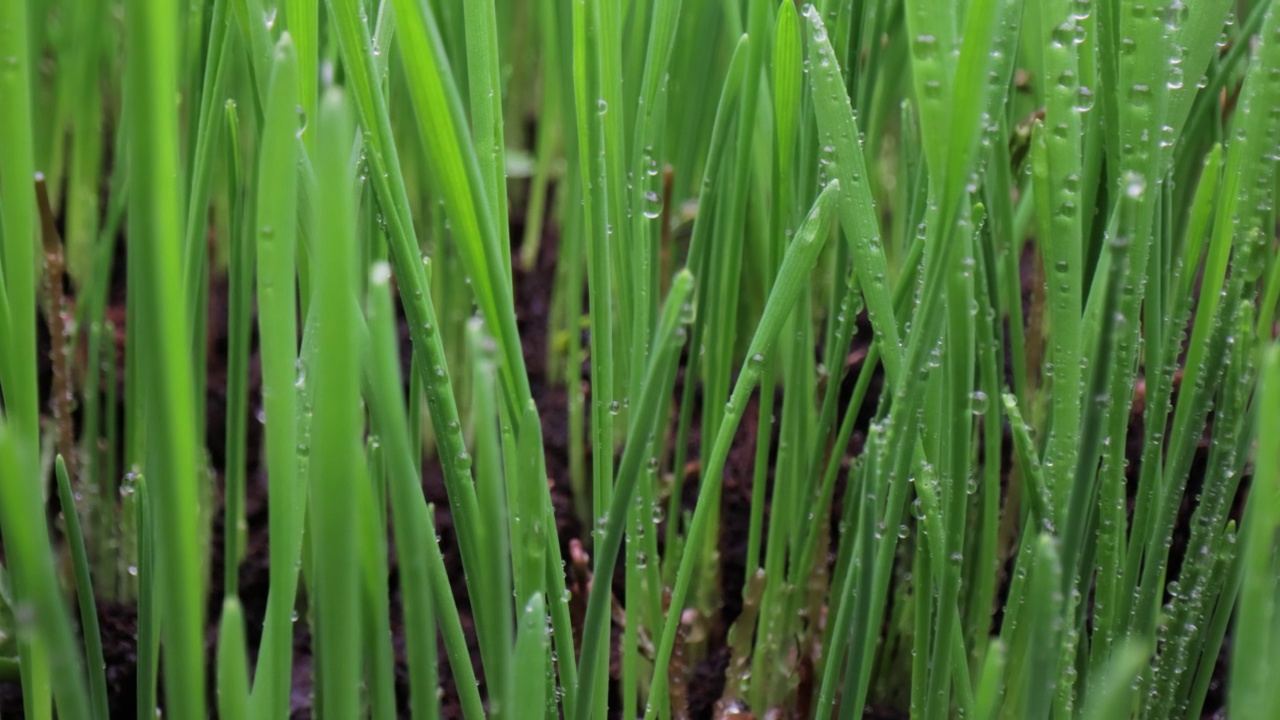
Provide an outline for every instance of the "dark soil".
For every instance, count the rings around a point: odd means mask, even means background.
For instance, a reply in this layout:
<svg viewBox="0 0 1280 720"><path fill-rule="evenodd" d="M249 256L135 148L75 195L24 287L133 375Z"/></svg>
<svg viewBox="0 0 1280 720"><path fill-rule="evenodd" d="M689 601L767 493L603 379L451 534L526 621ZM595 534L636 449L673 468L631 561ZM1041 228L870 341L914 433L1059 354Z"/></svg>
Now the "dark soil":
<svg viewBox="0 0 1280 720"><path fill-rule="evenodd" d="M568 391L546 373L547 318L550 314L557 245L555 233L546 232L536 269L516 272L516 312L533 394L542 419L546 460L564 558L569 559L571 539L589 546L589 539L572 511L572 495L568 480ZM705 651L691 669L687 688L690 719L711 718L713 706L723 693L729 656L726 633L741 611L757 422L754 406L745 415L724 471L722 521L719 538L722 610L709 627ZM239 596L244 608L249 647L255 648L260 640L268 589L266 479L260 467L261 424L249 418L247 506L248 543L239 576ZM131 604L99 602L98 611L102 631L112 718L136 718L136 608ZM224 469L226 401L227 288L224 277L217 277L211 285L207 396L207 446L219 479ZM435 519L450 576L462 578L462 569L439 463L426 462L423 488L427 501L435 504ZM307 622L295 624L293 718L311 717L311 644ZM216 511L210 561L211 575L207 610L211 713L213 654L222 593L222 512ZM407 707L408 694L398 577L393 556L391 568L392 625L396 654L398 700ZM871 332L864 319L849 356L841 395L849 396ZM124 259L121 251L115 260L109 314L121 329L124 319ZM445 718L462 717L448 664L442 648L439 661ZM474 664L479 655L464 582L453 586ZM16 681L0 682L0 714L9 717L21 716L21 691ZM858 452L882 382L877 375L847 452ZM1223 705L1222 681L1226 669L1221 658L1206 708L1206 717ZM260 378L255 337L252 348L249 413L252 417L259 393ZM868 706L865 717L891 719L906 717L905 713L888 706ZM696 498L696 485L686 482L682 502L691 512ZM407 327L402 326L403 366L407 378L409 341ZM1023 296L1030 306L1034 273L1029 266ZM692 426L690 457L695 457L699 439L696 420ZM1178 563L1185 549L1186 535L1180 532L1174 551ZM49 376L47 359L42 365L41 383L47 397ZM1135 416L1130 437L1141 438L1141 417ZM582 368L583 388L589 391L589 365ZM838 522L841 492L837 493L832 522ZM1188 501L1179 525L1185 528L1191 509ZM47 357L48 338L42 327L42 357ZM1203 456L1195 468L1194 486L1203 470ZM677 380L677 397L684 382L683 370ZM621 597L621 573L613 581ZM571 563L570 585L584 580L574 577ZM122 348L123 331L116 335ZM521 237L517 227L511 237Z"/></svg>

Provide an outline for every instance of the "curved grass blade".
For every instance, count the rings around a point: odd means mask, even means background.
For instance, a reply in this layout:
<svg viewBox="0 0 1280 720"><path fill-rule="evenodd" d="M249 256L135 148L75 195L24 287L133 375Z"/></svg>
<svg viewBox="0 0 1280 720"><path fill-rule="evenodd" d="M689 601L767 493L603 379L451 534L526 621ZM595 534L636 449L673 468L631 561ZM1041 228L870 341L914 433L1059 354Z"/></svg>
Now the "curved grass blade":
<svg viewBox="0 0 1280 720"><path fill-rule="evenodd" d="M90 696L94 717L105 720L108 716L107 692L102 644L93 586L78 512L63 456L57 455L55 463L58 494L66 524L68 545L71 553L84 647L84 657L88 668Z"/></svg>
<svg viewBox="0 0 1280 720"><path fill-rule="evenodd" d="M822 192L791 243L747 352L744 370L740 373L726 409L725 417L710 453L692 522L686 536L687 548L697 548L704 542L710 515L710 498L717 497L713 491L723 482L722 470L728 451L750 395L759 381L766 354L770 352L806 281L827 238L832 207L839 200L840 182L833 179ZM691 585L694 566L700 559L696 552L687 552L682 556L655 662L657 668L667 667L673 649L680 616ZM656 673L650 685L649 697L661 696L666 691L667 673ZM651 703L645 714L646 718L652 718L655 705Z"/></svg>
<svg viewBox="0 0 1280 720"><path fill-rule="evenodd" d="M289 33L284 33L275 48L258 167L257 217L253 226L258 268L256 283L262 376L262 401L267 420L265 427L265 462L267 467L271 573L260 657L254 676L253 703L255 717L277 716L288 711L292 672L292 621L298 577L297 562L301 554L302 514L297 502L299 481L297 451L299 445L297 385L299 370L295 257L298 220L297 145L292 141L297 131L296 103L297 61Z"/></svg>

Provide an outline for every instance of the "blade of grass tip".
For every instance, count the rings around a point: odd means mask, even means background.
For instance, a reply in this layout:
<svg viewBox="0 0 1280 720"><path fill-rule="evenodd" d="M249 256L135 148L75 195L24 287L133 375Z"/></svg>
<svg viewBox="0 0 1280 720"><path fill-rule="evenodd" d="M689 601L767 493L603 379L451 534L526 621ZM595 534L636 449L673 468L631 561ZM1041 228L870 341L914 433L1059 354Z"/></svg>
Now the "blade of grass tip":
<svg viewBox="0 0 1280 720"><path fill-rule="evenodd" d="M292 139L297 131L296 98L297 62L290 35L284 32L275 50L258 163L257 219L253 226L258 268L256 281L262 376L262 400L265 416L265 458L268 477L268 524L271 571L260 661L255 672L253 699L255 716L268 717L287 712L291 682L293 614L298 575L296 564L300 551L301 514L296 506L298 449L297 382L307 380L298 366L296 277L294 264L298 214L296 146Z"/></svg>
<svg viewBox="0 0 1280 720"><path fill-rule="evenodd" d="M377 476L360 467L353 481L353 502L358 535L358 562L362 585L360 599L361 628L362 632L364 701L369 705L370 716L375 718L394 717L396 713L394 656L390 623L390 606L386 540L387 532L385 513L387 498L380 440L372 436L367 442L369 449L365 455Z"/></svg>
<svg viewBox="0 0 1280 720"><path fill-rule="evenodd" d="M1028 656L1022 661L1027 663L1029 670L1026 675L1025 704L1022 717L1032 719L1049 717L1057 683L1057 667L1062 628L1063 594L1063 567L1059 560L1055 539L1042 532L1035 541L1034 558L1029 584L1029 607L1036 609L1030 618Z"/></svg>
<svg viewBox="0 0 1280 720"><path fill-rule="evenodd" d="M881 345L886 376L892 384L898 377L902 351L887 276L887 263L879 235L878 216L868 185L862 179L867 177L866 164L860 145L858 127L845 88L844 80L819 12L812 10L806 16L811 27L807 49L808 75L814 101L814 112L822 139L822 162L832 163L827 174L838 179L844 194L840 206L841 227L851 247L859 284L863 294L875 341Z"/></svg>
<svg viewBox="0 0 1280 720"><path fill-rule="evenodd" d="M1232 655L1232 676L1228 691L1228 709L1232 717L1246 720L1267 718L1276 710L1276 697L1274 692L1276 627L1274 592L1277 583L1276 558L1276 538L1280 528L1280 446L1260 444L1256 452L1254 478L1242 530L1244 541L1242 552L1243 578L1237 610ZM1263 352L1256 406L1259 438L1273 438L1280 434L1280 347L1274 344Z"/></svg>
<svg viewBox="0 0 1280 720"><path fill-rule="evenodd" d="M709 457L692 522L686 536L689 548L697 548L704 541L710 514L709 499L716 495L711 491L723 481L722 468L734 435L750 396L760 378L766 353L770 352L810 273L827 238L831 214L838 199L841 182L832 179L815 202L808 216L798 229L785 257L759 323L747 351L745 361L726 410L726 414ZM701 560L696 552L687 552L682 556L655 662L656 667L663 668L669 663L681 614L690 586L695 563ZM652 679L648 696L657 697L666 692L667 674L659 672ZM644 713L648 719L653 716L653 704Z"/></svg>
<svg viewBox="0 0 1280 720"><path fill-rule="evenodd" d="M317 328L318 353L313 371L316 386L325 390L315 397L313 485L311 499L313 549L317 558L314 581L318 641L322 643L322 661L319 669L320 699L327 716L354 717L358 714L361 660L356 531L349 507L347 483L358 473L359 439L362 428L358 383L359 360L351 341L358 323L354 311L356 261L354 200L346 174L348 166L342 149L354 128L342 91L329 90L321 102L319 117L322 153L316 165L321 201L314 226L321 229L315 271L317 286L326 289L315 297L313 310L322 321Z"/></svg>
<svg viewBox="0 0 1280 720"><path fill-rule="evenodd" d="M988 645L988 651L982 666L982 671L978 686L975 707L975 717L979 720L995 720L1003 692L1003 683L1007 655L1004 644L997 639Z"/></svg>
<svg viewBox="0 0 1280 720"><path fill-rule="evenodd" d="M249 664L246 645L243 613L240 603L233 595L224 599L219 628L217 689L217 704L220 718L249 718Z"/></svg>
<svg viewBox="0 0 1280 720"><path fill-rule="evenodd" d="M517 468L513 478L516 484L513 509L517 542L520 552L512 561L520 566L521 570L517 576L516 601L526 609L535 597L541 597L544 591L545 572L544 568L546 544L545 513L542 504L542 490L546 485L546 473L541 446L541 428L538 422L536 405L531 399L525 409L521 424L525 427L517 439Z"/></svg>
<svg viewBox="0 0 1280 720"><path fill-rule="evenodd" d="M20 464L16 440L6 420L0 418L0 478L0 524L11 574L18 599L37 610L27 621L35 632L30 643L39 646L48 665L49 678L59 717L83 720L93 717L82 666L69 614L59 587L53 553L45 524L39 486L36 482L21 482L27 475ZM29 688L24 678L24 692Z"/></svg>
<svg viewBox="0 0 1280 720"><path fill-rule="evenodd" d="M1131 717L1135 702L1136 683L1150 656L1150 650L1144 643L1130 641L1121 645L1104 667L1095 668L1095 672L1104 680L1099 683L1089 682L1090 692L1080 716L1085 720L1121 720Z"/></svg>
<svg viewBox="0 0 1280 720"><path fill-rule="evenodd" d="M82 529L64 459L58 454L55 463L58 494L66 525L67 541L71 553L84 647L84 656L88 671L90 698L95 718L109 718L102 644L94 592Z"/></svg>
<svg viewBox="0 0 1280 720"><path fill-rule="evenodd" d="M549 647L546 624L545 600L541 594L535 594L529 600L522 613L514 654L520 671L516 677L515 696L517 707L535 716L538 709L546 706L546 669Z"/></svg>
<svg viewBox="0 0 1280 720"><path fill-rule="evenodd" d="M1053 531L1053 501L1049 488L1044 480L1038 454L1034 440L1030 436L1030 427L1024 420L1016 398L1012 393L1004 393L1003 400L1006 414L1009 420L1014 449L1014 457L1017 463L1019 475L1025 486L1024 496L1028 498L1029 506L1035 527L1045 531Z"/></svg>
<svg viewBox="0 0 1280 720"><path fill-rule="evenodd" d="M676 275L666 299L655 335L655 352L651 356L623 453L611 505L601 519L595 537L594 578L612 578L627 522L627 514L641 469L641 464L656 432L674 379L675 366L687 335L687 315L682 311L693 290L694 277L686 269ZM593 698L602 668L598 658L607 651L609 614L612 591L609 582L597 581L592 584L587 603L587 615L584 621L575 700L577 720L593 718ZM658 661L656 667L666 667L665 661ZM667 673L657 672L655 679Z"/></svg>
<svg viewBox="0 0 1280 720"><path fill-rule="evenodd" d="M149 425L159 431L154 438L156 465L147 469L166 480L154 488L158 576L165 580L157 586L166 649L164 655L168 713L182 717L202 717L205 701L203 598L200 560L197 491L199 483L193 373L188 355L190 337L182 288L180 199L174 181L179 172L177 87L176 6L131 0L126 5L126 112L130 166L129 236L132 250L142 255L136 267L140 289L138 318L145 329L148 378L146 391Z"/></svg>
<svg viewBox="0 0 1280 720"><path fill-rule="evenodd" d="M250 233L245 224L245 194L241 191L242 173L240 165L238 118L234 101L228 100L225 108L228 137L226 145L228 193L231 197L228 278L229 289L227 369L227 414L225 432L225 448L224 586L226 595L236 595L238 591L238 571L247 531L244 508L246 473L248 398L248 372L252 318L253 252L249 243Z"/></svg>
<svg viewBox="0 0 1280 720"><path fill-rule="evenodd" d="M409 664L411 716L416 719L432 717L436 708L436 649L433 619L438 611L443 619L448 613L442 608L433 608L431 583L433 578L428 555L420 549L438 542L427 521L428 510L420 485L419 455L413 451L404 407L400 398L401 378L396 338L395 315L390 290L391 271L386 263L374 265L371 272L368 300L369 345L366 349L367 399L372 416L380 431L388 466L388 488L403 597L406 642ZM465 683L459 679L459 689L466 691Z"/></svg>

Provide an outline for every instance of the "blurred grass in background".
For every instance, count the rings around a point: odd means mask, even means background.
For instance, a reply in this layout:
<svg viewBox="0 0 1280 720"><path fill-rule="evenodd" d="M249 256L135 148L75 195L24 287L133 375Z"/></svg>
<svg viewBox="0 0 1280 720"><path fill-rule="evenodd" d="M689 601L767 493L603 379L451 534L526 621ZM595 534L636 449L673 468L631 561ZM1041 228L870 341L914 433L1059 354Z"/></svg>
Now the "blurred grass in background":
<svg viewBox="0 0 1280 720"><path fill-rule="evenodd" d="M1280 717L1280 545L1280 351L1277 347L1276 161L1280 158L1280 13L1269 0L881 0L817 2L640 0L130 1L6 0L0 7L0 675L20 685L25 718L104 718L134 706L138 716L287 718L301 693L314 717L688 718L691 694L713 692L712 717L854 717L866 711L926 718ZM112 684L97 607L136 607L136 686ZM240 587L241 562L265 554L269 589ZM309 629L308 663L295 666L295 628ZM428 504L427 478L441 478L448 508ZM266 519L247 508L265 493Z"/></svg>

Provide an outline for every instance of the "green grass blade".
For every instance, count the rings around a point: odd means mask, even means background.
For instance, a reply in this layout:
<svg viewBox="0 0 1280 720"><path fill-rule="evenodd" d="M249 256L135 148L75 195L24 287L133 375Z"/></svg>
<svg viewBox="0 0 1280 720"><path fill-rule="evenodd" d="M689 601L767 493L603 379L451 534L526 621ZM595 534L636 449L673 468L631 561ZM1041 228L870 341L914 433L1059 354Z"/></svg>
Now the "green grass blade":
<svg viewBox="0 0 1280 720"><path fill-rule="evenodd" d="M239 602L235 597L227 597L223 603L222 614L219 624L219 633L217 671L218 713L222 717L229 718L236 717L249 718L249 663L246 647L243 612Z"/></svg>
<svg viewBox="0 0 1280 720"><path fill-rule="evenodd" d="M1134 686L1149 656L1148 648L1132 643L1120 647L1105 667L1098 668L1099 677L1104 678L1106 682L1098 683L1090 682L1091 692L1079 717L1087 720L1123 720L1132 716L1135 692Z"/></svg>
<svg viewBox="0 0 1280 720"><path fill-rule="evenodd" d="M324 647L324 660L319 669L319 699L327 716L354 717L358 714L361 670L359 590L355 522L348 507L347 484L357 479L362 423L359 408L359 359L351 341L358 323L355 311L356 262L354 201L346 173L348 161L342 148L354 129L344 95L333 89L321 100L319 127L321 153L317 168L321 200L314 226L321 229L315 275L318 285L326 290L317 294L312 308L318 318L317 344L320 349L313 372L317 386L326 389L315 397L314 448L311 503L313 551L318 559L313 580L317 609L317 639Z"/></svg>
<svg viewBox="0 0 1280 720"><path fill-rule="evenodd" d="M368 390L366 396L374 422L381 430L389 471L388 490L402 585L410 679L410 711L415 719L432 717L436 698L434 674L436 657L436 647L432 619L437 611L432 604L431 571L427 555L417 549L438 543L433 533L429 535L428 510L419 482L418 456L412 450L405 409L399 395L401 384L395 337L394 314L389 288L390 268L384 264L374 266L370 282L368 321L370 340L366 358Z"/></svg>
<svg viewBox="0 0 1280 720"><path fill-rule="evenodd" d="M107 692L103 651L95 598L83 533L79 521L79 515L64 460L60 454L56 459L56 472L58 495L66 524L67 540L71 553L84 647L84 657L88 668L90 696L94 717L104 719L108 717Z"/></svg>
<svg viewBox="0 0 1280 720"><path fill-rule="evenodd" d="M17 444L6 420L0 419L0 476L6 479L0 483L0 521L8 561L18 598L23 598L41 611L35 613L32 644L38 644L48 665L49 677L59 717L82 720L93 717L82 664L69 614L58 584L53 554L44 520L38 485L20 481L29 474L24 473L18 459ZM24 692L30 689L24 680ZM33 656L27 653L23 661Z"/></svg>
<svg viewBox="0 0 1280 720"><path fill-rule="evenodd" d="M158 432L153 436L155 465L147 467L152 476L165 479L151 487L154 505L158 607L163 616L164 662L169 714L194 718L203 715L205 693L203 601L197 501L198 473L194 383L191 364L186 356L190 335L181 285L181 203L174 180L179 173L177 93L176 6L138 1L126 2L126 115L130 153L129 246L140 254L138 285L138 310L134 317L143 324L143 351L147 356L148 385L145 391L149 426Z"/></svg>
<svg viewBox="0 0 1280 720"><path fill-rule="evenodd" d="M462 436L456 400L448 378L446 357L435 311L414 233L404 180L366 24L357 3L347 0L331 0L329 6L337 29L355 105L359 111L373 184L388 226L390 258L400 285L415 349L420 353L416 371L423 373L433 427L447 430L436 435L452 512L459 518L477 518L474 487L470 477L471 459ZM480 183L475 178L474 154L463 155L472 146L459 137L461 111L432 16L426 6L403 3L396 5L402 56L424 60L404 63L421 134L432 157L454 233L475 296L494 334L501 358L504 396L510 404L530 396L510 299L510 287L503 274ZM478 525L460 520L457 525L464 566L469 577L481 575L483 559ZM506 652L496 645L497 629L484 622L477 627L486 667L502 662Z"/></svg>
<svg viewBox="0 0 1280 720"><path fill-rule="evenodd" d="M537 709L546 706L546 665L548 661L549 646L546 625L545 604L542 595L533 595L523 612L514 652L520 671L517 675L515 696L518 708L522 708L532 716L537 714Z"/></svg>
<svg viewBox="0 0 1280 720"><path fill-rule="evenodd" d="M1243 556L1243 582L1237 607L1232 655L1233 677L1228 696L1228 706L1233 718L1269 718L1277 709L1272 685L1276 664L1274 650L1277 637L1274 598L1277 579L1276 538L1280 528L1280 452L1278 446L1263 446L1258 449L1251 499L1241 531L1244 535ZM1259 437L1268 438L1280 433L1280 349L1273 345L1265 350L1261 364L1257 406Z"/></svg>
<svg viewBox="0 0 1280 720"><path fill-rule="evenodd" d="M264 140L258 166L257 216L253 225L258 271L256 280L262 376L263 408L267 418L264 444L268 483L270 553L272 570L260 657L254 676L253 703L255 717L274 716L287 711L292 677L292 619L298 576L296 564L301 552L302 516L295 503L298 496L298 375L306 383L306 374L299 371L296 286L294 258L297 234L298 196L296 147L292 137L297 133L296 98L297 61L289 34L285 33L275 49L262 136Z"/></svg>
<svg viewBox="0 0 1280 720"><path fill-rule="evenodd" d="M499 254L503 261L504 279L511 280L511 254L508 222L506 168L502 103L503 89L499 74L500 63L494 0L467 0L464 5L470 110L472 123L472 139L480 148L475 153L486 196L494 214L493 223L496 228Z"/></svg>
<svg viewBox="0 0 1280 720"><path fill-rule="evenodd" d="M243 179L240 164L239 122L234 101L228 100L226 105L228 189L231 200L228 275L229 294L227 357L227 406L225 434L225 450L224 577L225 595L238 594L238 571L248 530L244 513L246 473L248 401L248 374L252 303L254 253L249 245L252 225L246 226L244 205L246 200L241 189Z"/></svg>
<svg viewBox="0 0 1280 720"><path fill-rule="evenodd" d="M766 353L770 352L808 277L828 235L830 215L839 197L840 182L836 179L827 185L792 241L747 352L743 371L738 378L726 410L726 415L709 456L692 523L686 537L690 549L706 541L706 532L710 515L710 499L717 497L713 490L724 480L721 471L736 429L762 371ZM686 552L682 557L671 599L671 608L663 628L655 662L658 667L666 667L670 659L680 615L690 588L695 563L702 559L694 552ZM668 679L666 673L656 673L651 683L649 697L661 696L665 692ZM651 704L645 715L650 719L656 706Z"/></svg>
<svg viewBox="0 0 1280 720"><path fill-rule="evenodd" d="M693 275L686 270L677 275L665 303L655 334L655 352L651 357L619 467L613 498L596 535L594 577L612 578L626 527L628 509L631 505L642 462L650 447L660 419L660 408L674 381L676 360L687 334L683 309L693 291ZM597 660L608 649L608 627L611 590L608 583L594 583L587 602L587 614L583 631L575 701L577 719L582 720L591 717L600 664Z"/></svg>

